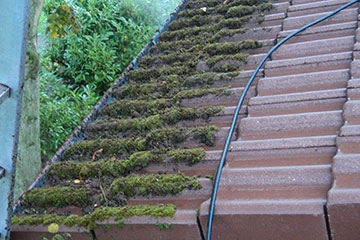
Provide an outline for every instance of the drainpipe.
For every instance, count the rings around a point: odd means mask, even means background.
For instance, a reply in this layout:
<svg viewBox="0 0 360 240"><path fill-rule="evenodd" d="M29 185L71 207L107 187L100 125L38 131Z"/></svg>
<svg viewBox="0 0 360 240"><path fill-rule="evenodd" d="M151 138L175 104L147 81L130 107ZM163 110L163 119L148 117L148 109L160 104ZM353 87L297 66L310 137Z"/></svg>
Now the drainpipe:
<svg viewBox="0 0 360 240"><path fill-rule="evenodd" d="M9 229L11 217L16 164L17 154L18 133L21 110L23 81L24 81L24 76L28 22L29 9L30 5L29 0L1 0L0 3L0 60L0 239L4 240L9 238Z"/></svg>

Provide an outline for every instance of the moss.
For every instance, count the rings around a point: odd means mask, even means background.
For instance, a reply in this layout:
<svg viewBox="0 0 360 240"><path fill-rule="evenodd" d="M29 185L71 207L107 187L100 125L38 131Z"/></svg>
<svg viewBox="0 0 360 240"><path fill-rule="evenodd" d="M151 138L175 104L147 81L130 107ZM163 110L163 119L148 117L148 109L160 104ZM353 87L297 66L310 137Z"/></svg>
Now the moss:
<svg viewBox="0 0 360 240"><path fill-rule="evenodd" d="M196 38L189 40L190 39L174 41L170 42L160 42L153 47L150 51L154 54L158 54L159 52L163 52L180 50L184 50L188 49L201 42L201 39L195 39Z"/></svg>
<svg viewBox="0 0 360 240"><path fill-rule="evenodd" d="M222 19L225 18L221 15L212 15L208 16L196 16L189 18L181 18L177 20L176 20L169 24L169 29L170 31L177 30L190 27L199 26L216 23Z"/></svg>
<svg viewBox="0 0 360 240"><path fill-rule="evenodd" d="M242 6L238 6L230 7L227 12L225 16L228 18L241 17L252 14L256 9L255 7L251 6L246 6L240 5Z"/></svg>
<svg viewBox="0 0 360 240"><path fill-rule="evenodd" d="M173 98L175 101L179 101L183 99L188 99L205 96L206 95L213 94L220 95L225 93L229 88L227 87L223 88L218 88L200 89L195 89L185 90L180 92L173 97Z"/></svg>
<svg viewBox="0 0 360 240"><path fill-rule="evenodd" d="M64 152L65 157L69 160L76 160L80 158L90 158L93 154L95 152L101 149L104 150L100 153L95 156L101 159L101 158L108 157L113 155L117 157L122 157L127 156L132 153L138 151L142 151L146 150L146 146L141 143L141 139L132 138L126 139L112 139L90 140L86 140L77 142L70 147L66 149L65 154Z"/></svg>
<svg viewBox="0 0 360 240"><path fill-rule="evenodd" d="M214 43L220 41L221 38L226 37L231 37L237 34L243 34L250 30L250 28L242 28L238 29L223 29L219 31L211 38L210 42Z"/></svg>
<svg viewBox="0 0 360 240"><path fill-rule="evenodd" d="M24 204L27 207L57 207L59 208L69 206L85 207L91 203L90 198L91 194L88 190L80 188L62 187L53 187L51 188L35 188L31 190L27 193L25 197Z"/></svg>
<svg viewBox="0 0 360 240"><path fill-rule="evenodd" d="M259 18L263 19L263 17L255 16L243 16L245 17L237 18L230 18L220 21L217 27L220 29L222 28L237 29L241 28L246 23L252 21L250 20L255 20L257 23L259 20Z"/></svg>
<svg viewBox="0 0 360 240"><path fill-rule="evenodd" d="M215 6L223 3L223 0L197 0L195 1L189 1L185 3L185 8L188 9L199 8L204 6L213 7Z"/></svg>
<svg viewBox="0 0 360 240"><path fill-rule="evenodd" d="M260 10L263 9L260 7L269 1L267 0L234 0L230 1L225 4L222 3L214 4L218 2L216 1L211 3L208 6L207 1L203 1L199 0L201 1L194 1L192 5L196 6L191 9L186 9L186 10L179 13L179 18L199 17L200 16L216 14L223 14L227 13L230 8L235 7L253 7ZM242 10L244 14L250 14L253 12L246 12L246 10ZM202 10L203 7L207 7L206 11ZM190 5L193 2L189 2Z"/></svg>
<svg viewBox="0 0 360 240"><path fill-rule="evenodd" d="M92 177L96 177L107 176L117 177L123 175L127 175L133 171L140 170L146 167L151 163L158 162L164 162L165 158L164 154L157 154L150 151L140 151L142 152L137 152L131 155L128 159L124 160L113 158L109 160L92 161L80 162L69 161L63 162L59 162L52 164L52 165L47 173L47 178L54 178L54 175L61 180L68 179L80 178L85 179Z"/></svg>
<svg viewBox="0 0 360 240"><path fill-rule="evenodd" d="M187 62L191 59L197 58L198 57L190 53L169 53L171 54L160 55L148 56L143 58L139 65L140 67L145 66L147 67L164 65L165 64L170 65L176 63L182 63Z"/></svg>
<svg viewBox="0 0 360 240"><path fill-rule="evenodd" d="M214 78L215 80L216 73L212 72L205 72L207 73L198 74L190 76L185 79L184 84L186 86L194 86L207 84L210 85L214 83Z"/></svg>
<svg viewBox="0 0 360 240"><path fill-rule="evenodd" d="M215 106L217 107L196 107L192 108L176 107L164 109L165 110L158 109L158 114L154 115L144 118L122 119L97 120L89 124L86 128L86 135L87 139L99 138L100 137L105 138L109 138L120 133L124 133L141 134L147 131L158 128L162 127L166 124L170 125L178 123L178 122L188 120L203 119L207 120L211 116L221 111L223 107Z"/></svg>
<svg viewBox="0 0 360 240"><path fill-rule="evenodd" d="M129 72L128 77L128 78L137 82L144 82L148 81L152 78L157 78L161 76L161 74L159 70L155 68L145 69L141 68Z"/></svg>
<svg viewBox="0 0 360 240"><path fill-rule="evenodd" d="M200 143L208 144L214 141L213 136L210 136L212 132L219 129L215 126L207 126L203 127L199 127L187 128L183 127L181 128L177 127L173 128L167 128L151 131L146 137L143 142L149 149L175 147L179 144L192 139L199 140ZM203 135L199 135L199 133L203 133ZM208 145L211 146L213 145Z"/></svg>
<svg viewBox="0 0 360 240"><path fill-rule="evenodd" d="M231 62L229 63L225 63L218 66L216 66L212 69L216 72L229 72L238 70L241 65L236 62Z"/></svg>
<svg viewBox="0 0 360 240"><path fill-rule="evenodd" d="M176 147L187 140L195 139L202 143L207 144L213 142L213 137L206 133L204 137L199 137L199 132L210 132L218 130L215 126L207 126L203 127L179 127L155 129L151 131L144 137L134 137L126 139L123 138L119 139L110 139L88 140L81 141L74 143L71 147L67 148L64 154L68 160L75 160L81 158L90 158L94 153L102 148L102 152L95 156L100 159L111 156L121 158L126 157L135 152L156 149L163 149Z"/></svg>
<svg viewBox="0 0 360 240"><path fill-rule="evenodd" d="M146 100L123 100L110 103L101 110L100 116L117 117L124 116L132 117L149 116L157 113L161 110L172 106L172 103L166 99L159 99L150 101Z"/></svg>
<svg viewBox="0 0 360 240"><path fill-rule="evenodd" d="M92 161L78 162L72 161L58 162L51 165L49 171L47 171L46 175L48 179L58 179L62 180L69 179L77 179L75 178L85 179L93 177L112 176L112 177L125 176L131 173L131 172L140 170L152 163L163 163L167 162L174 163L178 163L183 162L190 166L195 164L202 160L205 154L204 148L196 148L194 149L188 149L172 150L167 152L145 151L137 152L131 155L128 159L124 160L114 158L109 160Z"/></svg>
<svg viewBox="0 0 360 240"><path fill-rule="evenodd" d="M185 162L190 166L195 164L199 162L204 158L205 154L205 152L203 148L194 148L196 149L191 149L175 150L167 152L167 156L174 162Z"/></svg>
<svg viewBox="0 0 360 240"><path fill-rule="evenodd" d="M261 5L259 9L262 11L269 11L273 9L274 7L272 3L265 3Z"/></svg>
<svg viewBox="0 0 360 240"><path fill-rule="evenodd" d="M197 16L197 17L201 16L205 16L214 12L215 10L214 6L213 8L209 8L205 11L201 9L187 9L183 11L182 11L178 14L178 18L187 18Z"/></svg>
<svg viewBox="0 0 360 240"><path fill-rule="evenodd" d="M184 84L186 86L197 86L211 85L218 81L229 81L229 83L232 79L240 74L239 72L224 73L208 72L206 73L205 73L193 75L185 79ZM223 60L227 58L221 59L218 61ZM228 56L229 58L229 55L225 55Z"/></svg>
<svg viewBox="0 0 360 240"><path fill-rule="evenodd" d="M221 25L217 24L213 24L215 25L207 25L199 27L187 28L179 30L174 31L164 32L159 37L161 41L172 41L183 40L188 37L194 37L199 36L200 38L204 38L203 34L206 32L211 33L218 31L221 27ZM208 35L211 36L212 34Z"/></svg>
<svg viewBox="0 0 360 240"><path fill-rule="evenodd" d="M135 216L149 216L161 218L169 217L173 217L175 213L175 206L171 204L163 205L165 204L161 204L154 206L145 205L118 207L107 207L99 208L95 209L92 213L82 216L74 215L64 216L52 214L44 215L21 215L12 217L12 225L26 225L30 226L43 225L49 225L53 223L59 224L63 224L68 227L72 227L76 226L81 227L85 227L92 230L97 226L97 222L101 222L109 219L113 217L117 223L123 223L123 219L129 218Z"/></svg>
<svg viewBox="0 0 360 240"><path fill-rule="evenodd" d="M207 59L207 65L208 63L209 67L212 67L217 63L224 60L237 60L242 62L246 64L247 62L247 60L248 54L238 53L240 54L228 55L218 55L211 58Z"/></svg>
<svg viewBox="0 0 360 240"><path fill-rule="evenodd" d="M159 195L176 194L180 193L184 189L200 189L200 183L196 179L196 177L187 177L180 173L178 174L164 174L132 176L124 177L116 179L110 186L110 192L112 196L121 193L129 197L133 197L137 195L143 195L141 196L152 195Z"/></svg>
<svg viewBox="0 0 360 240"><path fill-rule="evenodd" d="M236 42L228 43L230 42L220 43L216 43L207 45L204 49L204 51L205 51L212 56L217 55L228 54L232 54L235 52L239 52L243 50L254 49L262 47L262 43L259 42L254 40L244 40L240 42Z"/></svg>
<svg viewBox="0 0 360 240"><path fill-rule="evenodd" d="M159 115L153 115L145 118L123 119L113 120L98 120L93 122L89 124L86 128L87 139L92 139L98 137L111 137L119 133L134 132L139 132L139 133L153 129L162 127L165 122L161 119Z"/></svg>
<svg viewBox="0 0 360 240"><path fill-rule="evenodd" d="M161 118L169 124L174 124L180 121L187 120L203 119L207 119L214 115L215 114L221 111L224 108L221 106L217 106L213 107L185 108L172 108L164 111L164 112L161 116Z"/></svg>
<svg viewBox="0 0 360 240"><path fill-rule="evenodd" d="M145 84L139 84L133 83L126 86L120 87L113 92L113 96L117 99L123 99L125 98L129 100L131 99L142 100L157 99L162 98L169 94L176 92L180 89L182 85L181 81L183 81L181 77L177 75L170 75L162 79L157 82Z"/></svg>
<svg viewBox="0 0 360 240"><path fill-rule="evenodd" d="M129 81L137 83L150 83L151 79L164 78L165 76L174 75L182 75L191 73L193 70L187 65L181 65L179 66L170 66L172 67L167 66L148 68L147 69L141 68L137 70L131 71L129 74Z"/></svg>
<svg viewBox="0 0 360 240"><path fill-rule="evenodd" d="M208 146L214 146L214 142L213 131L217 131L218 129L218 127L214 126L209 126L207 127L199 127L194 129L193 131L194 135L194 139L197 139Z"/></svg>
<svg viewBox="0 0 360 240"><path fill-rule="evenodd" d="M206 175L205 177L211 180L213 180L213 175Z"/></svg>

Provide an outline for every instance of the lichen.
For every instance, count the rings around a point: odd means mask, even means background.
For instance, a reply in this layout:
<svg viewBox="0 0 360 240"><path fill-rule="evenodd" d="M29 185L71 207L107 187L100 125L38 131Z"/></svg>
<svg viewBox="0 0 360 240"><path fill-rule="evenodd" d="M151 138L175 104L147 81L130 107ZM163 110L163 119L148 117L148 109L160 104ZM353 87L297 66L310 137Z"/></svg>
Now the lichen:
<svg viewBox="0 0 360 240"><path fill-rule="evenodd" d="M121 192L128 197L132 197L138 195L144 196L149 195L159 195L163 196L169 194L176 194L180 193L184 189L200 189L200 184L195 177L187 177L180 173L177 174L163 174L145 175L122 177L117 179L111 184L110 189L110 194L115 195Z"/></svg>

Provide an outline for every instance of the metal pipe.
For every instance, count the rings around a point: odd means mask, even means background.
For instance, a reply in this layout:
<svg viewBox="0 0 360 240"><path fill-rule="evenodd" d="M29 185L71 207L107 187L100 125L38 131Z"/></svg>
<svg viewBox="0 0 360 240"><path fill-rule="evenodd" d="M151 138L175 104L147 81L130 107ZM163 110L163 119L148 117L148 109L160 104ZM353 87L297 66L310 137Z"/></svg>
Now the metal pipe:
<svg viewBox="0 0 360 240"><path fill-rule="evenodd" d="M273 47L262 60L251 77L246 86L238 103L233 119L232 123L222 155L219 165L214 183L210 204L208 222L206 240L211 240L212 227L213 223L213 219L218 188L221 175L224 164L225 164L226 158L232 137L238 117L241 107L244 101L246 95L251 85L257 74L265 62L275 50L276 50L283 44L293 37L302 32L308 28L313 26L329 18L343 10L348 7L358 2L360 0L355 0L341 7L329 14L301 28L289 35Z"/></svg>

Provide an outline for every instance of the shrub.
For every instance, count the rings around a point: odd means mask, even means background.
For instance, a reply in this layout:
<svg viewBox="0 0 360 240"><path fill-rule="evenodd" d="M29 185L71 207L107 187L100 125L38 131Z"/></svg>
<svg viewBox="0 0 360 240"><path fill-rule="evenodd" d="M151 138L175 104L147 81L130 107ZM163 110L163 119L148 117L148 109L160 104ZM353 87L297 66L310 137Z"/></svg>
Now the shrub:
<svg viewBox="0 0 360 240"><path fill-rule="evenodd" d="M39 27L42 65L39 77L41 81L41 137L42 153L50 157L86 115L104 92L110 86L137 54L173 10L180 0L158 0L152 1L144 0L46 0L44 6ZM81 27L78 31L70 31L71 26L64 30L64 36L54 36L50 39L46 35L46 29L50 24L51 16L59 7L65 5L72 8Z"/></svg>

